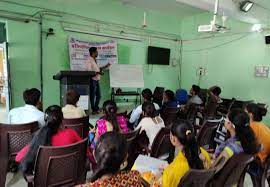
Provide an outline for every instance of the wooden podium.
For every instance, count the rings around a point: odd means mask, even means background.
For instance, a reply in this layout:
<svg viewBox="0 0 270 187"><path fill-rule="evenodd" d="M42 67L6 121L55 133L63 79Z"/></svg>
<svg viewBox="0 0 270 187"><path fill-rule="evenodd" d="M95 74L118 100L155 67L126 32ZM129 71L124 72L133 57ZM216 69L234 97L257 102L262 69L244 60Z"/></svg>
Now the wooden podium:
<svg viewBox="0 0 270 187"><path fill-rule="evenodd" d="M63 106L66 104L66 92L71 89L73 89L77 91L80 95L80 100L83 98L85 107L83 107L88 114L89 114L90 104L90 88L91 78L96 75L96 72L90 71L61 71L52 77L55 80L59 80L60 82L60 105ZM85 102L88 102L87 105Z"/></svg>

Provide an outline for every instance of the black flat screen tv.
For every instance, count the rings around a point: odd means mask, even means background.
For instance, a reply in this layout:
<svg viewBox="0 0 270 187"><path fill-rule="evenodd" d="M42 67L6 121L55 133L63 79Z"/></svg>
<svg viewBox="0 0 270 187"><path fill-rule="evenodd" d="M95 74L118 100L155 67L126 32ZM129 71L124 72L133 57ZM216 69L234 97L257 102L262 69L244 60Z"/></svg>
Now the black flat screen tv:
<svg viewBox="0 0 270 187"><path fill-rule="evenodd" d="M148 64L166 65L168 65L170 64L170 49L166 48L155 47L153 46L148 46Z"/></svg>

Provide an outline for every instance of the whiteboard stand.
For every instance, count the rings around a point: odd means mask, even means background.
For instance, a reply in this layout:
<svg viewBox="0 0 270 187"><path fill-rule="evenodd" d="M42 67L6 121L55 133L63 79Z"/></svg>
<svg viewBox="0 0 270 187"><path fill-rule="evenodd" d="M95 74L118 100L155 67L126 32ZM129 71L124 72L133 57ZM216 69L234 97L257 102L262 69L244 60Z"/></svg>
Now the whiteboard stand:
<svg viewBox="0 0 270 187"><path fill-rule="evenodd" d="M141 104L141 89L139 88L137 88L137 91L131 91L121 92L123 91L119 92L115 92L115 90L116 89L112 88L111 96L111 100L114 101L115 101L115 97L123 97L121 96L130 97L136 97L136 106L138 102L138 97L139 99L139 104Z"/></svg>

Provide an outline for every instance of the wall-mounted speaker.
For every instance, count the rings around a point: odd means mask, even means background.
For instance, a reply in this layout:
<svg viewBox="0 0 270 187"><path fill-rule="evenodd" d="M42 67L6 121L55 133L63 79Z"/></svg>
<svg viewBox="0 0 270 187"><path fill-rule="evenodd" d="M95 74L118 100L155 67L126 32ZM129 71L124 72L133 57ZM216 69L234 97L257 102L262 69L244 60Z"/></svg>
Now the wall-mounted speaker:
<svg viewBox="0 0 270 187"><path fill-rule="evenodd" d="M266 44L270 44L270 35L266 36L265 37L265 42Z"/></svg>

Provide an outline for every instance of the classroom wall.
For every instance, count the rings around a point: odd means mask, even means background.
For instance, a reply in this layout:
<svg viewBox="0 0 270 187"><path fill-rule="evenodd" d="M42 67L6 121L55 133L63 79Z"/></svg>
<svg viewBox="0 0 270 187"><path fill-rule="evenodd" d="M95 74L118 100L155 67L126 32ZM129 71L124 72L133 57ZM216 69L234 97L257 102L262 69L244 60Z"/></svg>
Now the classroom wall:
<svg viewBox="0 0 270 187"><path fill-rule="evenodd" d="M181 33L184 39L182 68L183 80L182 78L183 87L189 89L191 84L198 84L203 88L207 88L214 85L219 85L222 89L221 97L230 98L234 97L241 100L254 100L258 102L270 104L270 99L269 95L270 89L270 82L269 78L258 78L254 76L254 68L258 65L269 65L270 53L270 45L266 45L264 38L266 32L261 33L251 32L252 25L243 23L229 19L226 24L231 29L227 33L221 34L212 34L198 33L197 30L198 25L203 24L209 24L212 17L213 16L207 13L183 19L181 26ZM197 75L197 69L200 67L206 68L207 74L201 77ZM269 124L270 124L269 114L264 120Z"/></svg>
<svg viewBox="0 0 270 187"><path fill-rule="evenodd" d="M40 56L39 25L37 22L23 23L2 18L2 20L7 21L10 63L11 71L12 97L13 107L19 106L23 104L22 93L25 88L35 87L40 88ZM49 28L53 28L55 32L55 36L50 36L46 39L45 33L43 36L43 71L44 75L43 80L44 89L43 96L44 107L53 104L59 104L59 83L53 80L52 76L61 70L69 70L68 44L68 36L75 36L79 38L94 41L105 41L109 38L96 37L88 35L69 33L63 31L63 24L61 20L76 22L78 24L90 24L85 19L77 17L70 18L51 15L45 15L43 21L42 29L45 31ZM38 9L34 6L39 6L48 9L58 11L63 11L104 21L123 24L130 26L139 28L142 22L143 12L146 10L125 6L118 1L92 1L76 0L76 2L72 0L52 1L54 0L43 1L29 0L20 2L26 5L31 5L31 7L11 4L10 3L0 2L1 9L27 14L34 14ZM146 52L148 44L159 46L168 47L172 49L171 56L180 59L179 54L179 46L174 42L158 39L151 39L151 42L144 38L142 42L138 42L118 40L118 47L119 63L124 64L144 64L144 70L145 87L149 87L153 89L157 85L176 90L179 86L179 65L164 66L146 65ZM161 13L147 10L148 25L147 29L178 34L180 33L180 19L172 16L167 16ZM101 82L103 100L110 98L109 76L107 71ZM72 26L80 29L81 26L69 24Z"/></svg>

